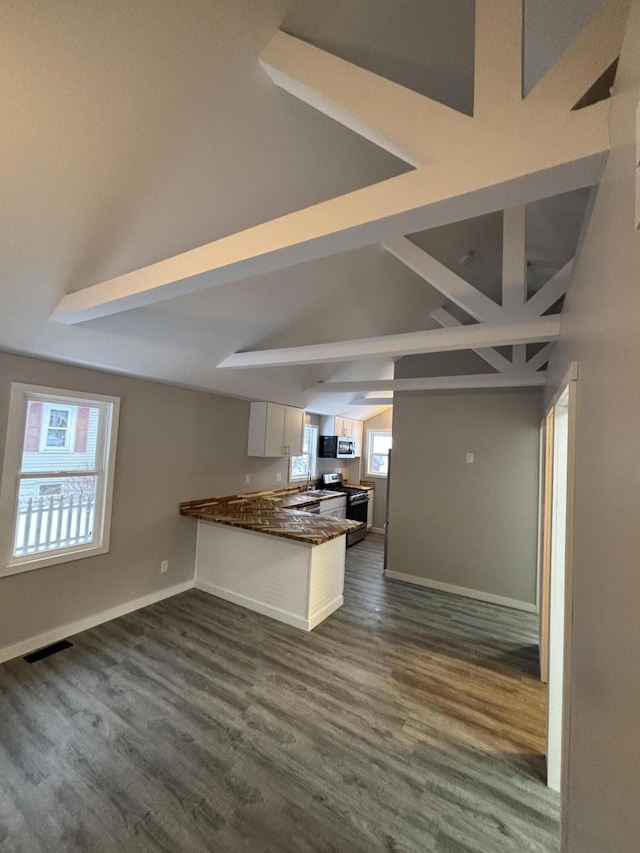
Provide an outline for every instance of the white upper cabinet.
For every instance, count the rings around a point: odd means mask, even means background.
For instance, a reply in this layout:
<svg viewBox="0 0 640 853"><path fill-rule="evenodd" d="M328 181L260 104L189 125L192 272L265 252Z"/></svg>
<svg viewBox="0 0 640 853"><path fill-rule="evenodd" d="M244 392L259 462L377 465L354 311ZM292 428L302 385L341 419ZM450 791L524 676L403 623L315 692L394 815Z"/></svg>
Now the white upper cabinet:
<svg viewBox="0 0 640 853"><path fill-rule="evenodd" d="M353 428L352 435L355 440L355 456L360 458L363 454L363 431L364 425L362 421L353 420L352 422Z"/></svg>
<svg viewBox="0 0 640 853"><path fill-rule="evenodd" d="M268 402L251 402L248 447L248 456L271 457L279 457L291 455L301 455L303 446L304 410Z"/></svg>
<svg viewBox="0 0 640 853"><path fill-rule="evenodd" d="M352 437L355 439L355 456L359 458L362 454L363 423L360 421L339 416L322 416L320 431L322 435L330 435Z"/></svg>
<svg viewBox="0 0 640 853"><path fill-rule="evenodd" d="M284 433L285 439L286 455L295 456L302 455L303 449L305 410L294 407L286 407L285 418L285 428Z"/></svg>

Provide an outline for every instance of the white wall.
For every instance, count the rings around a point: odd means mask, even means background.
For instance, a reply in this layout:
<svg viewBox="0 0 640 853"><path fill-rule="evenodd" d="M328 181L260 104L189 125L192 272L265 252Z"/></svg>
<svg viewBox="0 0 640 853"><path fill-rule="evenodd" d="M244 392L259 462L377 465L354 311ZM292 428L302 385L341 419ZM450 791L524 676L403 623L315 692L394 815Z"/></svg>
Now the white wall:
<svg viewBox="0 0 640 853"><path fill-rule="evenodd" d="M536 600L536 560L539 430L542 409L542 394L520 390L516 392L467 392L398 396L394 402L393 447L388 540L388 570L428 582L468 590L532 607ZM466 463L466 452L474 453L474 464Z"/></svg>
<svg viewBox="0 0 640 853"><path fill-rule="evenodd" d="M568 775L565 787L566 853L636 853L640 847L640 678L637 671L640 660L640 234L634 227L635 116L640 93L640 2L634 0L611 105L611 151L575 275L562 315L562 336L554 362L550 394L572 361L578 361L573 615L570 729Z"/></svg>

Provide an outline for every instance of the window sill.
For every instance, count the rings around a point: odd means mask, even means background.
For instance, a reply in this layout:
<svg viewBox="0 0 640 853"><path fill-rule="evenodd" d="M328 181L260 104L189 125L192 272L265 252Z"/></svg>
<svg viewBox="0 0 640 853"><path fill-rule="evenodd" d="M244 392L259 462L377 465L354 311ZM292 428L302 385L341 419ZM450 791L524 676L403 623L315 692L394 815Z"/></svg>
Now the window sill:
<svg viewBox="0 0 640 853"><path fill-rule="evenodd" d="M90 545L85 548L78 548L71 552L52 552L47 555L42 554L34 557L33 559L26 559L19 562L10 562L0 569L0 577L5 577L29 571L57 565L106 553L110 550L107 542L100 545Z"/></svg>

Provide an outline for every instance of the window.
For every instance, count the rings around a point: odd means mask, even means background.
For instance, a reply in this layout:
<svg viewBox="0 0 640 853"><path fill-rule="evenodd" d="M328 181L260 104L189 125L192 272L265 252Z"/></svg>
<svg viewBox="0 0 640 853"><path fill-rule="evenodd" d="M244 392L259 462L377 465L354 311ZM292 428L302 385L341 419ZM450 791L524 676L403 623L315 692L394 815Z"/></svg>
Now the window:
<svg viewBox="0 0 640 853"><path fill-rule="evenodd" d="M314 426L304 426L303 451L301 456L291 456L290 463L289 481L292 482L302 480L306 480L309 475L313 478L316 474L317 457L318 427Z"/></svg>
<svg viewBox="0 0 640 853"><path fill-rule="evenodd" d="M96 395L89 397L72 392L13 383L11 393L4 468L0 496L0 540L7 545L0 564L0 575L12 574L108 551L112 490L119 405L118 398Z"/></svg>
<svg viewBox="0 0 640 853"><path fill-rule="evenodd" d="M29 404L29 412L35 406L43 406L45 428L41 430L40 450L67 451L72 451L71 437L72 433L71 423L74 418L76 407L63 407L33 402Z"/></svg>
<svg viewBox="0 0 640 853"><path fill-rule="evenodd" d="M392 433L389 431L368 431L367 458L367 475L374 476L387 476L388 472L389 452L392 446Z"/></svg>

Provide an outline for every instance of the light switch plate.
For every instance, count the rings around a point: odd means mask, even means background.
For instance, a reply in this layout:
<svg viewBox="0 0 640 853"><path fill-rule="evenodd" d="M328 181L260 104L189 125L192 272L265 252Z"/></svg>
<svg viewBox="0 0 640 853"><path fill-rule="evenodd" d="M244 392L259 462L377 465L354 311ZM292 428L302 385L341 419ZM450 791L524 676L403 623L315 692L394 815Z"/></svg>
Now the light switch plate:
<svg viewBox="0 0 640 853"><path fill-rule="evenodd" d="M466 463L472 464L474 461L474 454L471 452L467 452L466 455Z"/></svg>

